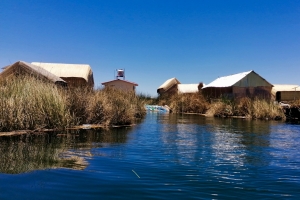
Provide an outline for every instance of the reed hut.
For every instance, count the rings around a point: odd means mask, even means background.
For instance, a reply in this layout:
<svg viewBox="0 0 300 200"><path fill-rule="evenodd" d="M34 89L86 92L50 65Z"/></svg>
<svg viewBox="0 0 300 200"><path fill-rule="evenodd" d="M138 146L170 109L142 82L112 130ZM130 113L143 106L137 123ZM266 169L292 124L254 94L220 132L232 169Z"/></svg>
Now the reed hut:
<svg viewBox="0 0 300 200"><path fill-rule="evenodd" d="M171 95L177 93L178 91L177 85L180 84L181 84L175 77L173 78L171 78L165 81L162 85L158 87L157 92L160 96L165 95Z"/></svg>
<svg viewBox="0 0 300 200"><path fill-rule="evenodd" d="M227 98L231 99L233 98L246 96L251 97L260 96L258 97L269 98L271 97L271 92L273 85L271 84L258 74L252 70L251 71L239 73L234 75L226 76L218 78L212 82L202 88L202 92L206 97L211 98Z"/></svg>
<svg viewBox="0 0 300 200"><path fill-rule="evenodd" d="M204 84L202 82L198 84L182 84L175 78L171 78L166 81L157 89L157 93L161 96L168 96L176 94L188 94L197 93L200 91Z"/></svg>
<svg viewBox="0 0 300 200"><path fill-rule="evenodd" d="M32 62L31 64L38 66L61 78L62 79L67 82L69 87L79 87L84 86L94 87L94 82L93 73L91 67L87 64L72 64L54 63L50 63Z"/></svg>
<svg viewBox="0 0 300 200"><path fill-rule="evenodd" d="M291 101L300 99L300 86L298 85L288 85L274 84L274 86L272 89L272 95L274 96L275 100L279 102L284 101Z"/></svg>
<svg viewBox="0 0 300 200"><path fill-rule="evenodd" d="M33 76L41 79L50 81L58 85L66 86L67 84L67 82L62 79L61 78L42 68L38 66L22 61L18 61L13 64L2 68L3 70L0 74L0 79L7 79L24 75Z"/></svg>
<svg viewBox="0 0 300 200"><path fill-rule="evenodd" d="M101 84L105 86L105 88L113 88L118 89L124 91L131 92L135 92L136 86L138 86L138 84L136 83L124 80L117 79L115 80L110 81L106 82L104 82Z"/></svg>

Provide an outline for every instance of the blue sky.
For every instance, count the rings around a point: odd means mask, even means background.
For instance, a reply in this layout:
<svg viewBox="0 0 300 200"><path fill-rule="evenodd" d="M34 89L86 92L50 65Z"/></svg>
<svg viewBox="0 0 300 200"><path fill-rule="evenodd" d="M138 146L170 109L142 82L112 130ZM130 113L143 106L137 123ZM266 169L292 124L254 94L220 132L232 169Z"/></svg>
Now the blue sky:
<svg viewBox="0 0 300 200"><path fill-rule="evenodd" d="M299 74L300 70L300 0L184 0L68 0L0 0L0 68L20 60L28 62L50 62L88 64L92 67L96 86L100 87L101 83L114 79L114 70L125 68L126 74L126 80L138 83L137 92L155 96L157 88L167 79L175 77L182 83L208 83L219 77L246 71L253 70L273 84L300 84Z"/></svg>

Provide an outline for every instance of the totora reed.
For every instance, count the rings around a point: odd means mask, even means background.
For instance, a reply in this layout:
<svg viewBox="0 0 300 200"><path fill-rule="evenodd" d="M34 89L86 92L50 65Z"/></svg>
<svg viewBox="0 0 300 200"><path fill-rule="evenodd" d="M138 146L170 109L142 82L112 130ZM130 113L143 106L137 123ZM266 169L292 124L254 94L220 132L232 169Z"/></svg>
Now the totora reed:
<svg viewBox="0 0 300 200"><path fill-rule="evenodd" d="M112 89L100 89L94 90L87 88L63 88L41 80L29 76L23 77L20 76L9 80L1 80L0 85L0 131L26 130L47 129L61 129L87 123L99 124L105 126L134 124L136 119L144 117L146 113L143 100L133 93L128 93Z"/></svg>

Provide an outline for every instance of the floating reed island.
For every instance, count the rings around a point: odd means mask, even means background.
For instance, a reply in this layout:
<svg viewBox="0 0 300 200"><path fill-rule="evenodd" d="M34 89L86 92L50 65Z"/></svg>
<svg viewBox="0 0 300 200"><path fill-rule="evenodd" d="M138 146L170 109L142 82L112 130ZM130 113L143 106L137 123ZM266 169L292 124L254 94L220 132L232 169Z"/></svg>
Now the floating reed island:
<svg viewBox="0 0 300 200"><path fill-rule="evenodd" d="M62 129L84 127L102 127L129 126L134 124L146 115L145 104L168 105L170 110L175 113L193 113L202 114L206 116L227 117L239 117L255 119L281 120L290 119L300 119L300 101L293 102L290 107L286 108L269 99L242 97L230 100L225 98L221 98L215 101L210 101L200 93L184 94L177 94L170 96L159 97L154 99L142 94L137 95L133 92L126 92L113 88L97 89L95 90L89 87L65 87L42 80L32 76L18 76L0 81L0 132L6 132L18 130L35 131L54 129ZM294 111L297 111L295 116Z"/></svg>
<svg viewBox="0 0 300 200"><path fill-rule="evenodd" d="M225 117L236 117L253 119L274 120L285 120L289 118L300 119L300 117L294 113L292 117L290 113L293 111L298 111L300 114L300 101L294 101L289 104L289 108L284 107L280 104L271 99L260 97L262 98L256 97L252 98L248 97L241 97L233 99L221 98L213 100L209 100L200 93L184 94L175 94L168 96L163 96L154 101L159 105L169 105L171 111L177 113L193 113L202 114L206 116Z"/></svg>
<svg viewBox="0 0 300 200"><path fill-rule="evenodd" d="M144 99L138 96L133 92L125 92L115 89L93 89L86 87L73 87L69 88L55 85L52 83L29 76L18 76L0 81L0 131L5 132L17 130L32 130L55 129L64 129L84 124L97 124L106 127L118 125L130 125L136 123L136 120L144 117L146 113L144 106Z"/></svg>

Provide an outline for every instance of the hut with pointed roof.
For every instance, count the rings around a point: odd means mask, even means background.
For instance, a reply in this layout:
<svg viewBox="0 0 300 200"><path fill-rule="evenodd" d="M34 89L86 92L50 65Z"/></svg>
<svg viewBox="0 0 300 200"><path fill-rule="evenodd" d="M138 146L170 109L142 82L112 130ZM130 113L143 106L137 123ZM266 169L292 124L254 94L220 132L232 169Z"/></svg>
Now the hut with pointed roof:
<svg viewBox="0 0 300 200"><path fill-rule="evenodd" d="M162 96L162 95L166 95L181 94L190 94L199 92L202 87L203 87L203 83L197 84L183 84L175 78L172 78L167 80L157 89L157 93Z"/></svg>
<svg viewBox="0 0 300 200"><path fill-rule="evenodd" d="M218 78L212 82L202 88L202 92L206 97L211 98L218 98L222 97L231 99L233 98L245 96L251 97L258 96L265 98L271 98L271 92L273 85L271 84L258 74L252 70L251 71L239 73L234 75L226 76Z"/></svg>
<svg viewBox="0 0 300 200"><path fill-rule="evenodd" d="M127 81L128 80L115 79L117 80L106 81L108 82L104 82L101 84L105 86L105 88L113 88L118 89L120 90L130 92L128 91L135 92L136 86L138 86L138 84L133 82Z"/></svg>
<svg viewBox="0 0 300 200"><path fill-rule="evenodd" d="M177 85L180 84L181 84L175 77L173 78L171 78L167 80L161 85L158 87L157 92L160 96L165 95L171 95L177 93Z"/></svg>
<svg viewBox="0 0 300 200"><path fill-rule="evenodd" d="M86 64L72 64L54 63L50 63L32 62L31 64L38 66L59 77L65 81L67 82L69 87L76 87L85 86L94 87L94 82L93 73L91 68L90 65Z"/></svg>
<svg viewBox="0 0 300 200"><path fill-rule="evenodd" d="M0 74L0 79L9 79L13 77L16 77L24 75L31 76L52 82L58 85L67 86L67 82L62 79L61 78L42 68L38 66L22 61L18 61L13 64L2 68L3 70Z"/></svg>

